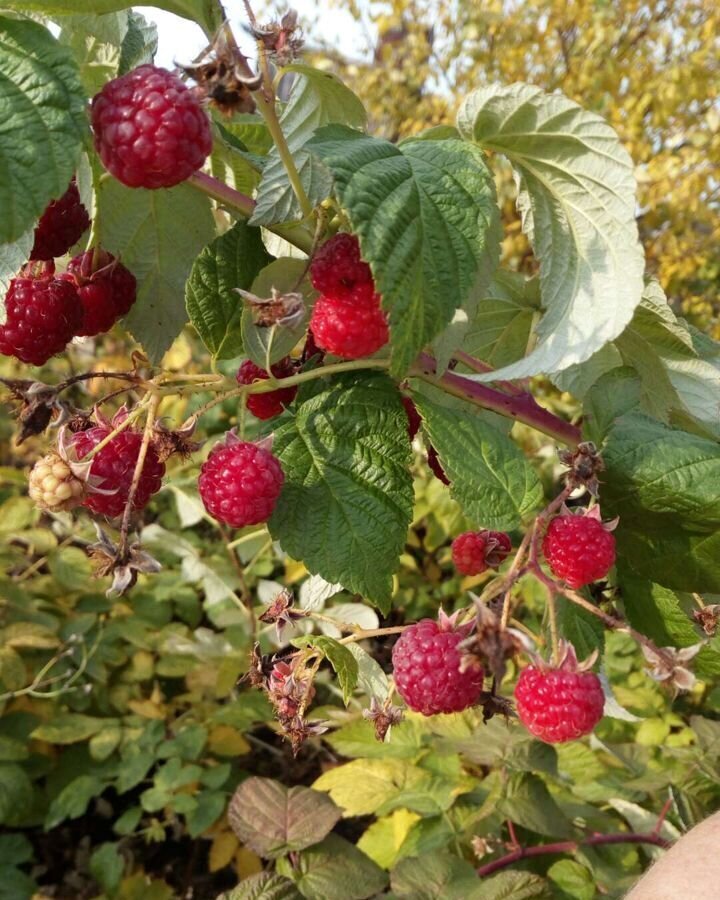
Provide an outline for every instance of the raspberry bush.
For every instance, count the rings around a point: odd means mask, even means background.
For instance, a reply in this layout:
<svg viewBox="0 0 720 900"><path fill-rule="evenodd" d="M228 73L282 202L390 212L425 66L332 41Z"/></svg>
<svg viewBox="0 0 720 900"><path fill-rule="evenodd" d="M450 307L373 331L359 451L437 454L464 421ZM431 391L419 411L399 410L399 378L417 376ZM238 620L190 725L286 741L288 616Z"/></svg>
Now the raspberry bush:
<svg viewBox="0 0 720 900"><path fill-rule="evenodd" d="M160 4L191 18L212 38L204 54L171 72L153 65L154 30L136 11L94 0L82 5L34 0L4 4L0 85L7 83L7 139L0 142L0 273L4 292L0 373L6 391L0 532L6 536L0 679L0 884L18 884L18 898L47 887L54 896L186 896L200 868L206 881L196 896L425 897L432 884L445 896L619 896L663 847L720 799L717 783L720 652L720 493L719 346L673 313L659 282L647 277L637 231L634 165L606 121L562 95L526 84L489 84L459 98L457 120L395 142L370 132L362 101L326 68L309 65L295 13L261 24L246 4L255 54L244 56L219 2ZM502 265L497 166L515 173L521 228L532 251L519 271Z"/></svg>

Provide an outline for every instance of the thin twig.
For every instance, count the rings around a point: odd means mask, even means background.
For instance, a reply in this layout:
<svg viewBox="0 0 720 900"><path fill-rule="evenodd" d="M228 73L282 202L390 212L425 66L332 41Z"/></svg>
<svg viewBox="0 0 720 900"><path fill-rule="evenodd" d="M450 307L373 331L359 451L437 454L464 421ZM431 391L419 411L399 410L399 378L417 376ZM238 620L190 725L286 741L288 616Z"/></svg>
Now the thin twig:
<svg viewBox="0 0 720 900"><path fill-rule="evenodd" d="M158 396L152 395L149 402L146 421L142 439L121 523L119 546L121 559L126 552L129 527L135 497L143 471L144 465L149 447L152 438L157 410L162 398Z"/></svg>

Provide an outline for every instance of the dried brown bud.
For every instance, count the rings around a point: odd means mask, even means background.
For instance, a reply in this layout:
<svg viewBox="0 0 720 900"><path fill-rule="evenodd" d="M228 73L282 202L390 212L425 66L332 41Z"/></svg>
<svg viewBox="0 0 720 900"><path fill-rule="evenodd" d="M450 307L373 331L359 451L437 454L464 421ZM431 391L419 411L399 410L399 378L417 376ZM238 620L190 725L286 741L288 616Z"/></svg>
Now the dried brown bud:
<svg viewBox="0 0 720 900"><path fill-rule="evenodd" d="M298 24L298 15L296 11L290 10L283 15L280 22L273 22L261 26L255 25L247 29L262 46L272 61L281 67L286 66L299 56L304 43L301 29Z"/></svg>
<svg viewBox="0 0 720 900"><path fill-rule="evenodd" d="M159 422L155 424L155 432L152 443L160 462L165 462L172 454L177 454L183 459L187 459L194 453L200 450L203 443L191 440L197 423L193 418L187 425L180 429L173 430L167 429Z"/></svg>
<svg viewBox="0 0 720 900"><path fill-rule="evenodd" d="M236 288L236 292L250 305L252 311L254 323L259 327L266 327L279 326L293 328L299 325L305 313L305 307L303 295L296 292L281 293L272 287L271 298L261 298L249 292Z"/></svg>
<svg viewBox="0 0 720 900"><path fill-rule="evenodd" d="M229 116L235 113L253 113L257 105L251 93L259 88L262 82L262 76L251 73L246 59L236 46L230 46L226 41L224 28L213 43L207 47L204 56L194 64L182 67L183 71L197 82L197 92L202 99L207 99L224 114Z"/></svg>
<svg viewBox="0 0 720 900"><path fill-rule="evenodd" d="M139 542L133 542L124 551L112 542L100 526L95 523L98 541L88 547L87 553L94 565L94 573L96 577L112 575L112 583L105 596L120 596L127 592L136 582L139 573L148 574L159 572L162 568L159 562L143 550Z"/></svg>
<svg viewBox="0 0 720 900"><path fill-rule="evenodd" d="M599 493L599 487L598 474L605 470L604 463L594 443L590 442L581 442L574 450L560 451L559 456L560 460L571 469L565 474L565 481L568 487L574 489L581 486L585 486L592 496L597 497Z"/></svg>
<svg viewBox="0 0 720 900"><path fill-rule="evenodd" d="M501 620L496 612L473 595L476 611L476 630L458 645L461 655L461 671L465 671L469 668L484 665L486 660L489 670L495 679L502 681L506 667L506 660L515 656L518 652L527 648L525 636L514 628L501 628Z"/></svg>
<svg viewBox="0 0 720 900"><path fill-rule="evenodd" d="M400 723L404 716L403 710L396 706L392 705L390 696L382 704L378 702L377 698L372 697L370 708L363 710L363 717L369 720L373 723L376 737L378 741L384 742L392 725Z"/></svg>
<svg viewBox="0 0 720 900"><path fill-rule="evenodd" d="M308 612L301 610L295 610L291 609L294 602L294 596L292 591L286 588L279 592L267 607L265 611L259 616L259 620L267 624L275 624L278 640L281 640L283 630L286 625L290 625L295 621L306 617Z"/></svg>
<svg viewBox="0 0 720 900"><path fill-rule="evenodd" d="M720 623L720 604L707 605L700 609L693 611L693 619L702 627L705 634L711 637L716 634Z"/></svg>

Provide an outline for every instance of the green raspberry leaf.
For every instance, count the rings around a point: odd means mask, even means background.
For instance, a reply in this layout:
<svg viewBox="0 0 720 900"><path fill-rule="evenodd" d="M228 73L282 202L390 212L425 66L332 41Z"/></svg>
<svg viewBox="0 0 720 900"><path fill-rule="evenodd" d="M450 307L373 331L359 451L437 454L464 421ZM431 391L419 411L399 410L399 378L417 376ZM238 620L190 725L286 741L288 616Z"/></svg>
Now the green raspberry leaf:
<svg viewBox="0 0 720 900"><path fill-rule="evenodd" d="M343 694L343 701L347 704L358 682L359 670L358 662L349 648L339 643L336 639L322 635L304 635L291 641L294 646L301 647L311 646L317 650L330 662L338 677L338 681Z"/></svg>
<svg viewBox="0 0 720 900"><path fill-rule="evenodd" d="M138 283L137 301L124 321L126 327L141 344L152 361L158 363L188 320L184 303L185 285L195 259L203 248L215 235L215 225L209 199L185 184L162 190L129 189L110 177L100 180L96 190L97 205L96 224L100 243L108 250L121 258L124 265L136 276Z"/></svg>
<svg viewBox="0 0 720 900"><path fill-rule="evenodd" d="M257 275L272 259L263 246L260 229L252 227L239 220L231 229L208 245L196 259L186 286L185 294L187 311L191 321L210 353L217 359L231 359L243 353L241 323L245 303L235 289L249 290Z"/></svg>
<svg viewBox="0 0 720 900"><path fill-rule="evenodd" d="M435 403L418 393L413 393L413 399L422 417L424 428L437 452L445 472L451 483L451 493L468 517L481 527L503 530L514 528L543 502L543 490L536 473L518 447L504 434L477 414L476 408L467 404L453 403L452 408Z"/></svg>
<svg viewBox="0 0 720 900"><path fill-rule="evenodd" d="M366 113L360 99L332 73L295 63L282 71L297 73L289 100L279 120L304 189L313 207L325 199L331 191L332 181L327 171L305 147L316 129L333 122L363 128L366 122ZM268 155L257 197L257 204L251 220L252 224L267 225L301 219L303 216L283 162L276 150L272 149Z"/></svg>
<svg viewBox="0 0 720 900"><path fill-rule="evenodd" d="M15 242L34 224L50 201L59 197L66 191L79 159L83 139L87 132L85 100L76 65L69 50L61 46L48 30L37 23L0 16L0 106L3 112L3 123L0 138L0 244Z"/></svg>
<svg viewBox="0 0 720 900"><path fill-rule="evenodd" d="M644 520L672 519L672 526L686 528L706 533L720 528L720 446L714 441L671 428L644 415L632 413L620 418L610 431L604 453L607 472L604 477L603 498L610 502L615 513L624 521L632 520L634 524Z"/></svg>
<svg viewBox="0 0 720 900"><path fill-rule="evenodd" d="M277 429L273 446L285 472L285 483L269 524L271 534L291 557L303 561L310 572L362 595L386 612L390 605L393 572L397 568L412 515L413 497L406 415L396 387L386 376L374 373L345 375L328 381L306 399L299 401L294 420Z"/></svg>
<svg viewBox="0 0 720 900"><path fill-rule="evenodd" d="M548 94L529 84L490 85L473 92L465 101L458 114L458 128L465 138L485 149L506 155L518 175L519 189L518 203L524 232L528 235L540 264L541 291L545 314L537 329L537 344L531 354L484 379L523 377L557 371L584 360L619 335L630 320L643 292L644 253L638 239L633 163L613 130L597 113L589 112L560 94Z"/></svg>
<svg viewBox="0 0 720 900"><path fill-rule="evenodd" d="M354 232L359 236L363 257L369 262L391 322L393 372L404 375L421 349L448 327L456 310L482 289L496 265L499 251L499 214L495 199L494 183L481 149L459 140L406 142L400 147L338 125L320 129L308 146L332 172L337 199L346 210Z"/></svg>

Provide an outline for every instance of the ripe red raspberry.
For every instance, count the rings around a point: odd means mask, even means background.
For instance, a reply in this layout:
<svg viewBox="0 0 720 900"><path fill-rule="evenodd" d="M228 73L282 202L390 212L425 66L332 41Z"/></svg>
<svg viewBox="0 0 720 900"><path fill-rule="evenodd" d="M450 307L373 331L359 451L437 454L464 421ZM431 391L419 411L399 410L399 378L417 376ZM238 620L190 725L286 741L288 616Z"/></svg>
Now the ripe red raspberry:
<svg viewBox="0 0 720 900"><path fill-rule="evenodd" d="M469 531L461 534L452 541L452 559L459 573L470 576L481 574L489 568L495 568L500 565L510 552L512 545L509 537L506 533L484 530L482 531Z"/></svg>
<svg viewBox="0 0 720 900"><path fill-rule="evenodd" d="M229 435L225 444L216 444L201 469L198 486L200 495L207 510L214 518L235 528L239 528L264 522L270 517L282 487L284 476L280 463L269 451L253 443L240 441L233 435Z"/></svg>
<svg viewBox="0 0 720 900"><path fill-rule="evenodd" d="M450 481L445 472L439 459L437 452L433 446L429 444L427 454L427 459L428 465L432 472L440 481L446 485L450 485Z"/></svg>
<svg viewBox="0 0 720 900"><path fill-rule="evenodd" d="M60 278L69 281L75 285L83 310L83 320L77 334L83 336L91 336L106 332L121 318L129 312L136 299L136 280L133 274L111 254L105 251L96 252L92 249L73 258L68 265L68 272Z"/></svg>
<svg viewBox="0 0 720 900"><path fill-rule="evenodd" d="M280 414L293 400L297 392L297 387L293 386L288 388L282 388L266 393L249 395L247 399L247 408L257 419L266 420L272 418ZM243 385L252 383L261 380L267 380L269 376L267 372L248 359L241 364L236 377L238 384ZM288 377L294 371L290 359L286 358L271 367L272 374L278 378Z"/></svg>
<svg viewBox="0 0 720 900"><path fill-rule="evenodd" d="M143 65L109 82L93 99L91 109L92 126L95 134L95 146L106 169L126 186L151 188L170 187L183 181L200 168L211 151L212 141L209 120L195 95L175 74L152 65Z"/></svg>
<svg viewBox="0 0 720 900"><path fill-rule="evenodd" d="M349 301L332 295L323 295L318 298L313 309L310 325L318 346L327 352L346 359L355 359L371 355L387 343L389 336L386 314L381 309L379 296L373 293L371 286L366 284L358 287L353 292Z"/></svg>
<svg viewBox="0 0 720 900"><path fill-rule="evenodd" d="M456 628L455 616L448 617L441 613L438 621L425 619L405 629L393 648L392 656L394 677L397 691L410 708L427 716L462 711L477 702L483 687L483 669L475 663L461 672L461 654L457 646L468 636L469 627Z"/></svg>
<svg viewBox="0 0 720 900"><path fill-rule="evenodd" d="M83 505L94 513L112 518L122 515L128 498L135 467L142 442L142 434L129 428L117 435L93 457L89 474L92 484L103 493L94 493L91 487ZM151 496L160 489L166 466L159 459L151 444L147 450L140 480L133 501L133 509L139 510L145 507ZM78 432L72 437L71 444L75 448L78 459L82 459L98 444L108 436L121 420L117 416L112 423L99 424L87 430Z"/></svg>
<svg viewBox="0 0 720 900"><path fill-rule="evenodd" d="M602 717L604 706L604 694L600 680L594 673L582 670L578 663L573 649L570 645L565 658L557 668L541 663L529 666L521 672L514 691L519 719L533 735L549 743L560 743L579 738L591 732Z"/></svg>
<svg viewBox="0 0 720 900"><path fill-rule="evenodd" d="M90 217L81 200L74 176L67 190L60 198L51 202L42 215L34 232L34 243L30 256L30 260L48 260L62 256L78 241L90 224Z"/></svg>
<svg viewBox="0 0 720 900"><path fill-rule="evenodd" d="M43 264L41 268L29 265L11 282L5 298L6 320L0 328L0 353L17 358L23 362L35 365L42 365L54 355L60 353L77 332L82 319L82 308L74 286L54 276L54 266L51 262Z"/></svg>
<svg viewBox="0 0 720 900"><path fill-rule="evenodd" d="M315 254L310 267L310 276L313 285L320 293L347 300L357 285L371 283L373 279L369 265L361 259L359 241L355 235L340 233L329 239Z"/></svg>
<svg viewBox="0 0 720 900"><path fill-rule="evenodd" d="M563 514L555 517L548 527L542 546L543 553L553 573L564 581L571 587L576 589L605 577L615 563L615 540L608 527L601 522L599 509L596 505L591 511L584 515Z"/></svg>
<svg viewBox="0 0 720 900"><path fill-rule="evenodd" d="M408 423L407 428L410 441L414 439L420 429L421 423L421 418L413 401L408 397L403 396L401 399L407 415Z"/></svg>

